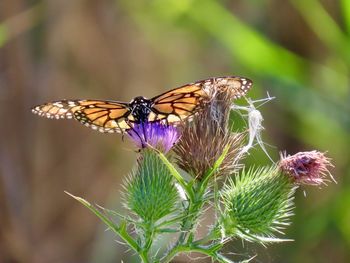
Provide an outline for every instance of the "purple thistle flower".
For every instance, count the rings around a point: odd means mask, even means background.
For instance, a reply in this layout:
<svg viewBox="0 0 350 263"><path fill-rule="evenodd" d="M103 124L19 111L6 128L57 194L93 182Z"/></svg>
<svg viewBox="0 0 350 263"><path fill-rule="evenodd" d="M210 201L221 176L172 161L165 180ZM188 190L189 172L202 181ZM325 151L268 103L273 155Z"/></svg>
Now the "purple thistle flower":
<svg viewBox="0 0 350 263"><path fill-rule="evenodd" d="M291 156L289 154L287 157L286 153L281 154L281 159L279 163L279 168L291 178L298 184L313 185L318 185L325 184L325 182L330 180L325 179L328 174L335 183L335 181L328 169L329 166L333 166L330 161L330 159L326 157L324 153L315 150L313 151L303 152L299 152Z"/></svg>
<svg viewBox="0 0 350 263"><path fill-rule="evenodd" d="M144 122L146 123L135 124L134 128L128 130L127 133L129 137L135 144L138 148L142 149L147 147L148 145L161 151L164 153L166 153L176 144L180 137L180 133L176 127L160 123L161 122Z"/></svg>

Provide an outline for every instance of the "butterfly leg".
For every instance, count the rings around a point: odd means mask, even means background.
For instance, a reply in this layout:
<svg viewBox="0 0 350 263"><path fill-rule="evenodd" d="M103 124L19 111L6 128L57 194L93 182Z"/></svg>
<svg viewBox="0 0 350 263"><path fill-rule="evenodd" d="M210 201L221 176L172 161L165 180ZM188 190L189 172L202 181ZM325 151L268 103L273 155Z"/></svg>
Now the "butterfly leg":
<svg viewBox="0 0 350 263"><path fill-rule="evenodd" d="M146 147L146 141L145 137L146 139L145 129L143 123L141 123L143 131L144 137L143 139L142 134L140 136L140 133L136 130L138 129L134 129L134 124L132 124L129 120L125 120L129 126L130 128L133 132L139 139L141 144L141 147L144 148Z"/></svg>
<svg viewBox="0 0 350 263"><path fill-rule="evenodd" d="M144 143L142 140L142 148L146 147L147 139L147 134L144 124L144 122L142 122L141 125L142 125L142 129L144 138Z"/></svg>

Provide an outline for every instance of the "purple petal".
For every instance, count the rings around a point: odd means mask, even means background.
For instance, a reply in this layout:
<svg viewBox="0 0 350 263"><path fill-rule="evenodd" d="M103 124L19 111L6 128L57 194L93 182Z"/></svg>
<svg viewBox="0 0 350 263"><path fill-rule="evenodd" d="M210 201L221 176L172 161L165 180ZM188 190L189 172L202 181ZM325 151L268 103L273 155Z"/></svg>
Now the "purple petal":
<svg viewBox="0 0 350 263"><path fill-rule="evenodd" d="M164 124L157 122L144 122L146 123L135 124L133 128L128 130L127 133L128 135L138 148L145 148L149 145L165 153L167 153L175 144L180 138L180 134L176 127L169 125Z"/></svg>
<svg viewBox="0 0 350 263"><path fill-rule="evenodd" d="M334 182L334 179L328 170L328 166L332 166L329 159L323 153L316 151L310 151L308 152L300 152L295 154L291 156L285 154L281 155L280 166L282 171L283 171L298 184L317 185L324 184L327 180L326 175L328 174Z"/></svg>

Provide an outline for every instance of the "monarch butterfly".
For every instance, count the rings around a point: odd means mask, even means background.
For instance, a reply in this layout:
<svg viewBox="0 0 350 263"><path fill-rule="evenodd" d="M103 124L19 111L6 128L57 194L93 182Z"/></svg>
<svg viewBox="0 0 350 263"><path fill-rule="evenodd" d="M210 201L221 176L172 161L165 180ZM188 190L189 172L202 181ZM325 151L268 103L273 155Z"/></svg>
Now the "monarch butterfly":
<svg viewBox="0 0 350 263"><path fill-rule="evenodd" d="M235 94L235 98L245 95L252 85L252 81L246 78L238 77L221 77L219 78L212 78L191 83L171 90L150 99L141 96L133 98L129 103L125 102L106 100L64 100L51 102L33 107L32 112L41 116L49 118L62 119L75 119L84 125L100 132L106 132L111 133L118 132L122 133L126 130L133 128L133 125L148 122L160 122L168 124L176 124L201 110L210 99L210 94L218 89L228 89Z"/></svg>

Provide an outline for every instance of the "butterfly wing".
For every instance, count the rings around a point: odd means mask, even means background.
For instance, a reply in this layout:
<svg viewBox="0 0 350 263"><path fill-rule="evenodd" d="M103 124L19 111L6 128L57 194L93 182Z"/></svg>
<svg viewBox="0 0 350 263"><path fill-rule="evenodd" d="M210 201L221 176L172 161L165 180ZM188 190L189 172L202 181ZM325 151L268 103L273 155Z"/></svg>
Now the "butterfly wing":
<svg viewBox="0 0 350 263"><path fill-rule="evenodd" d="M75 119L84 125L100 132L107 132L111 133L118 132L122 132L130 127L128 120L131 112L128 103L100 100L62 100L39 105L32 109L33 113L49 118L62 119Z"/></svg>
<svg viewBox="0 0 350 263"><path fill-rule="evenodd" d="M152 97L153 104L151 113L149 115L148 121L166 121L166 123L171 124L176 123L183 120L199 111L203 106L206 100L210 99L209 98L205 90L204 91L199 83L194 83L192 84L188 84L178 88L171 90L153 98Z"/></svg>
<svg viewBox="0 0 350 263"><path fill-rule="evenodd" d="M231 93L233 98L236 99L246 95L246 94L250 89L252 86L253 82L249 79L244 77L233 76L229 76L227 77L217 77L199 81L202 85L203 89L209 94L211 94L211 96L217 92L229 92Z"/></svg>
<svg viewBox="0 0 350 263"><path fill-rule="evenodd" d="M218 77L199 81L173 89L151 99L152 103L151 111L148 116L148 122L159 121L164 121L168 124L175 124L191 116L202 109L214 94L219 91L228 92L232 92L233 98L238 98L245 95L252 85L252 81L246 78L240 77ZM58 119L65 118L69 119L74 118L86 126L101 132L122 132L127 129L130 129L135 120L131 113L132 109L128 103L114 101L96 100L62 100L48 103L34 107L32 111L41 116Z"/></svg>
<svg viewBox="0 0 350 263"><path fill-rule="evenodd" d="M243 77L233 76L227 77L218 77L202 80L171 90L153 98L152 99L153 103L152 111L149 116L149 121L153 121L166 120L168 124L175 123L185 119L202 109L205 102L210 100L216 92L228 92L232 93L232 97L236 99L246 94L252 86L253 82L249 79Z"/></svg>

